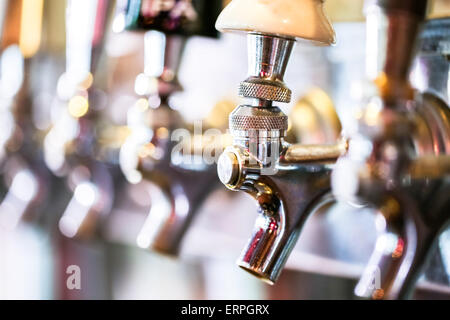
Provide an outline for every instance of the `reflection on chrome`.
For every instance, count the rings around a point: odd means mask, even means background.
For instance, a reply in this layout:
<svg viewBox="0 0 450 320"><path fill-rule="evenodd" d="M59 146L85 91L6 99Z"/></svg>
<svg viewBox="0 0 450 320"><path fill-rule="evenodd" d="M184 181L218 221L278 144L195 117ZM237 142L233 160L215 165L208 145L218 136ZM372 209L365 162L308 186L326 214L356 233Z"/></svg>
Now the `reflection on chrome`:
<svg viewBox="0 0 450 320"><path fill-rule="evenodd" d="M0 205L0 224L2 227L10 230L16 228L28 208L37 195L39 186L36 178L30 170L22 169L13 177L12 182L6 195Z"/></svg>
<svg viewBox="0 0 450 320"><path fill-rule="evenodd" d="M75 189L73 198L70 201L59 222L59 229L66 237L72 238L77 235L82 224L86 222L89 214L98 200L99 198L99 192L96 186L89 182L85 182L78 185Z"/></svg>

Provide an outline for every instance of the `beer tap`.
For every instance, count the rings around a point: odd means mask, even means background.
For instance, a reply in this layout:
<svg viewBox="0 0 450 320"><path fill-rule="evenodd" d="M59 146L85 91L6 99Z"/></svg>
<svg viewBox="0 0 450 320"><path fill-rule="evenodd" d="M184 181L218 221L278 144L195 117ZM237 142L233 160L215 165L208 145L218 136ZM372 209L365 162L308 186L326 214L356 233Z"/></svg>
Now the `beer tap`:
<svg viewBox="0 0 450 320"><path fill-rule="evenodd" d="M427 1L402 1L375 0L366 2L365 10L367 19L367 77L370 82L366 87L362 110L357 114L358 130L352 134L347 155L339 160L333 173L333 190L337 197L371 206L377 212L376 225L379 233L374 250L361 279L354 290L358 297L377 299L404 299L410 297L416 281L424 267L440 233L449 222L448 177L450 113L447 102L430 92L420 92L413 88L409 80L410 73L417 46L417 38L426 14Z"/></svg>
<svg viewBox="0 0 450 320"><path fill-rule="evenodd" d="M324 12L323 1L315 0L289 1L285 0L268 1L250 0L234 0L223 10L216 23L216 28L221 31L239 31L247 33L248 43L248 78L241 82L239 89L239 95L247 99L246 103L237 107L229 117L230 130L233 137L233 146L227 148L219 158L218 167L218 174L221 181L229 190L246 192L256 200L258 215L253 232L237 263L240 267L271 285L276 282L307 218L319 208L335 200L330 194L330 180L331 170L337 158L346 151L346 142L342 140L326 144L290 144L285 141L288 118L274 102L289 103L291 98L291 91L283 81L289 58L297 40L322 45L329 45L335 42L334 31ZM335 124L326 124L327 128Z"/></svg>
<svg viewBox="0 0 450 320"><path fill-rule="evenodd" d="M1 110L0 119L3 128L0 140L0 161L2 177L7 188L0 206L0 223L3 228L14 229L22 220L35 220L38 215L36 209L43 204L46 198L48 174L40 162L39 151L34 140L36 130L32 121L31 81L30 77L31 59L39 51L42 26L43 1L1 1L5 14L2 23L0 97ZM34 37L28 35L33 31Z"/></svg>
<svg viewBox="0 0 450 320"><path fill-rule="evenodd" d="M151 203L150 211L137 238L137 246L173 256L179 253L183 239L204 200L217 187L215 170L212 164L203 160L203 151L208 147L219 150L222 146L221 141L215 146L202 138L203 130L185 122L180 113L173 108L172 95L182 89L177 77L187 37L193 35L216 36L213 21L217 16L220 6L220 1L202 1L178 0L170 3L139 1L127 1L123 11L117 15L114 25L123 25L128 29L145 30L145 51L144 72L137 77L134 89L138 95L143 96L128 112L128 122L131 132L121 151L121 167L129 181L135 183L146 182ZM223 118L223 115L212 115L214 119Z"/></svg>
<svg viewBox="0 0 450 320"><path fill-rule="evenodd" d="M46 163L50 170L58 176L66 178L67 185L71 190L73 195L59 221L60 231L69 238L77 237L88 238L96 234L100 225L99 223L111 209L114 191L113 180L113 173L99 156L99 148L96 138L99 133L99 110L96 110L98 99L95 88L95 75L103 47L107 27L108 17L112 7L112 2L106 0L84 1L68 1L66 11L66 71L59 79L57 87L58 97L60 102L56 107L56 120L44 140L44 152Z"/></svg>

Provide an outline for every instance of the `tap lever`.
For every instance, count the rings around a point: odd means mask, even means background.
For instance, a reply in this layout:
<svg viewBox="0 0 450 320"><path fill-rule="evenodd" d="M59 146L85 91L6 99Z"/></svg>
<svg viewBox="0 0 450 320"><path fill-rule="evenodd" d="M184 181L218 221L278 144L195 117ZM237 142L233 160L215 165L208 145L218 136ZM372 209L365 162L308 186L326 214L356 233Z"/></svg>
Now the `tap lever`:
<svg viewBox="0 0 450 320"><path fill-rule="evenodd" d="M421 25L424 19L428 0L409 1L405 0L396 1L388 0L370 0L366 2L365 9L367 20L366 26L368 38L367 36L366 50L367 54L366 69L367 75L370 80L374 80L380 91L380 95L386 100L395 100L399 98L411 99L413 96L413 92L409 83L408 79L413 58L416 51L417 37Z"/></svg>
<svg viewBox="0 0 450 320"><path fill-rule="evenodd" d="M366 1L366 7L375 5L381 9L386 12L402 12L417 16L420 19L424 20L427 10L428 0L416 0L412 1L408 0L398 0L394 1L390 0L370 0Z"/></svg>
<svg viewBox="0 0 450 320"><path fill-rule="evenodd" d="M323 145L307 145L297 144L289 146L284 156L284 161L291 163L307 162L316 161L323 161L327 160L336 161L338 158L346 153L348 146L347 141L343 140L340 142L335 144Z"/></svg>
<svg viewBox="0 0 450 320"><path fill-rule="evenodd" d="M144 62L145 68L144 73L140 74L136 79L135 88L136 93L140 95L158 95L164 98L170 96L173 92L182 91L182 87L178 80L178 73L186 41L185 37L177 35L167 35L159 31L151 30L146 32L145 37L145 58Z"/></svg>

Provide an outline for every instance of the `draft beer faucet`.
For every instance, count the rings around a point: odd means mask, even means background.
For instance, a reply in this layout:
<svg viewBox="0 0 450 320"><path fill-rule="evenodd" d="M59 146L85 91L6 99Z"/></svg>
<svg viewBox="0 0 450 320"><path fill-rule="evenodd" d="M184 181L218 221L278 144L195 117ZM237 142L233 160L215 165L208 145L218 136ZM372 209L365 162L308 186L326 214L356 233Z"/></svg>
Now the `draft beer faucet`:
<svg viewBox="0 0 450 320"><path fill-rule="evenodd" d="M239 31L247 33L248 43L248 77L239 85L239 95L247 99L246 103L237 107L229 116L229 126L233 139L233 146L227 148L219 158L218 167L218 175L223 184L231 190L246 192L256 200L258 215L253 232L237 263L240 267L266 282L272 284L276 282L305 222L314 211L334 200L330 193L330 176L333 165L338 157L346 151L346 142L337 140L330 144L289 144L285 140L288 123L288 118L274 102L289 103L291 98L291 91L283 81L289 58L297 39L321 45L329 45L335 42L334 31L324 12L323 1L315 0L290 1L286 0L267 1L249 0L233 0L222 12L217 21L216 26L219 31Z"/></svg>
<svg viewBox="0 0 450 320"><path fill-rule="evenodd" d="M72 197L68 203L59 221L59 228L63 235L69 238L90 238L97 234L100 226L99 222L108 214L111 208L114 196L113 173L105 162L100 159L98 137L100 132L99 125L100 111L95 109L99 100L95 90L97 83L95 77L100 57L102 53L108 24L108 17L112 7L112 2L107 0L85 0L79 1L71 0L67 2L66 15L66 70L60 77L57 86L59 103L53 111L56 116L52 127L44 138L44 155L47 166L54 174L65 179L68 187L72 193Z"/></svg>
<svg viewBox="0 0 450 320"><path fill-rule="evenodd" d="M32 120L32 97L31 78L30 74L32 59L38 52L41 42L41 38L43 7L43 1L23 1L2 1L1 34L0 102L0 119L2 130L0 137L0 172L2 179L2 187L6 186L0 205L0 226L9 229L13 229L24 220L31 220L36 221L42 211L38 209L44 204L48 193L47 183L49 177L41 161L38 147L33 138L37 131ZM35 33L36 37L24 37L30 32Z"/></svg>
<svg viewBox="0 0 450 320"><path fill-rule="evenodd" d="M124 1L113 25L130 30L144 30L144 72L136 78L135 91L141 97L128 112L128 125L132 132L120 150L120 161L122 170L130 182L135 183L145 181L151 201L151 208L136 241L139 247L174 256L179 253L183 239L204 200L218 185L214 168L211 163L206 163L202 157L204 145L202 141L196 149L191 144L174 139L178 133L187 132L187 141L202 140L202 132L194 136L196 129L192 130L192 125L187 123L175 108L171 99L173 94L183 89L177 78L187 38L192 35L216 36L213 21L217 17L221 5L221 1L203 1L177 0L163 5L159 2L150 3L145 1Z"/></svg>
<svg viewBox="0 0 450 320"><path fill-rule="evenodd" d="M417 40L427 9L427 1L404 1L372 0L366 2L365 10L367 18L367 77L371 82L367 87L363 100L364 108L357 114L358 130L351 135L348 154L339 160L333 173L333 190L337 197L371 206L377 211L376 226L379 232L375 247L367 266L355 290L357 296L375 299L404 299L410 297L415 283L436 243L436 239L449 222L448 180L450 112L447 103L431 92L420 92L412 87L409 78L413 60L416 54Z"/></svg>

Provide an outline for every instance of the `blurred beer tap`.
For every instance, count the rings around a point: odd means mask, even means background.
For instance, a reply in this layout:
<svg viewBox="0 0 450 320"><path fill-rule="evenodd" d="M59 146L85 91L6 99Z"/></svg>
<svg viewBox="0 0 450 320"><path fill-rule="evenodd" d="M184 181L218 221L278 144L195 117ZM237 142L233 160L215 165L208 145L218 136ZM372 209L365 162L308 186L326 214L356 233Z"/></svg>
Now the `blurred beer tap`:
<svg viewBox="0 0 450 320"><path fill-rule="evenodd" d="M214 22L221 7L221 1L201 1L179 0L169 2L165 1L140 1L130 0L123 3L113 24L117 32L125 28L131 30L145 30L145 51L144 72L137 77L134 89L138 95L145 97L138 100L128 113L128 124L132 132L121 149L121 167L130 182L135 183L142 181L147 182L149 196L151 200L151 208L137 239L138 246L171 255L178 254L184 236L202 203L217 186L213 162L219 151L214 154L214 150L222 150L221 133L217 132L220 141L216 143L205 138L202 130L207 128L197 128L195 124L186 123L179 112L173 108L172 95L182 89L177 77L187 37L193 35L217 37L217 32L214 28ZM223 119L226 109L218 107L210 118ZM205 161L203 154L208 148L212 149L212 162ZM225 101L221 106L228 105Z"/></svg>
<svg viewBox="0 0 450 320"><path fill-rule="evenodd" d="M51 171L58 176L66 178L66 182L73 194L59 222L59 229L66 237L89 238L95 235L100 226L99 222L111 209L114 193L113 174L105 160L100 158L98 141L100 116L97 80L95 76L104 44L109 14L112 10L112 1L104 0L93 1L87 0L78 1L68 0L66 11L66 71L59 79L57 86L57 91L59 102L54 111L54 121L53 126L46 135L44 142L44 153L46 164Z"/></svg>
<svg viewBox="0 0 450 320"><path fill-rule="evenodd" d="M13 229L23 220L30 219L36 219L36 209L44 202L47 189L48 174L40 161L39 151L35 138L36 129L32 121L32 92L30 75L31 59L39 50L41 38L43 7L43 1L20 0L22 1L2 1L1 5L4 13L1 23L2 27L0 82L0 121L3 125L0 140L0 163L3 183L8 187L0 205L0 223L4 228Z"/></svg>
<svg viewBox="0 0 450 320"><path fill-rule="evenodd" d="M218 173L220 179L230 190L243 191L251 195L257 202L258 214L253 233L237 262L240 267L271 285L277 280L307 218L318 209L334 201L330 191L330 174L335 160L347 150L345 141L337 140L331 128L340 128L339 122L335 123L336 118L324 116L319 117L324 123L318 126L323 135L310 140L320 144L302 144L290 144L285 141L288 124L288 118L273 102L289 103L291 98L291 91L283 81L289 58L297 38L320 45L329 45L334 43L335 39L334 31L324 12L323 1L315 0L290 1L280 0L270 2L253 0L233 0L222 12L217 21L216 26L220 31L242 31L247 33L248 41L248 78L240 84L239 95L248 99L248 103L238 106L231 114L229 120L230 130L234 140L233 146L227 148L219 158ZM307 96L302 104L308 103Z"/></svg>
<svg viewBox="0 0 450 320"><path fill-rule="evenodd" d="M413 1L367 0L365 9L367 20L367 77L371 82L365 90L364 107L357 115L358 123L357 132L352 133L347 156L340 159L333 173L333 191L338 197L372 206L378 213L376 224L379 233L374 250L364 273L355 290L357 296L375 299L404 299L410 297L414 285L435 245L438 237L449 221L448 180L448 167L450 147L450 113L448 102L431 90L432 86L421 92L414 89L409 80L413 60L417 50L417 40L427 9L427 0ZM435 70L432 74L421 73L420 64L417 76L423 79L439 79ZM444 67L448 69L448 58L441 57ZM448 30L443 40L448 42ZM448 71L444 76L447 84Z"/></svg>

